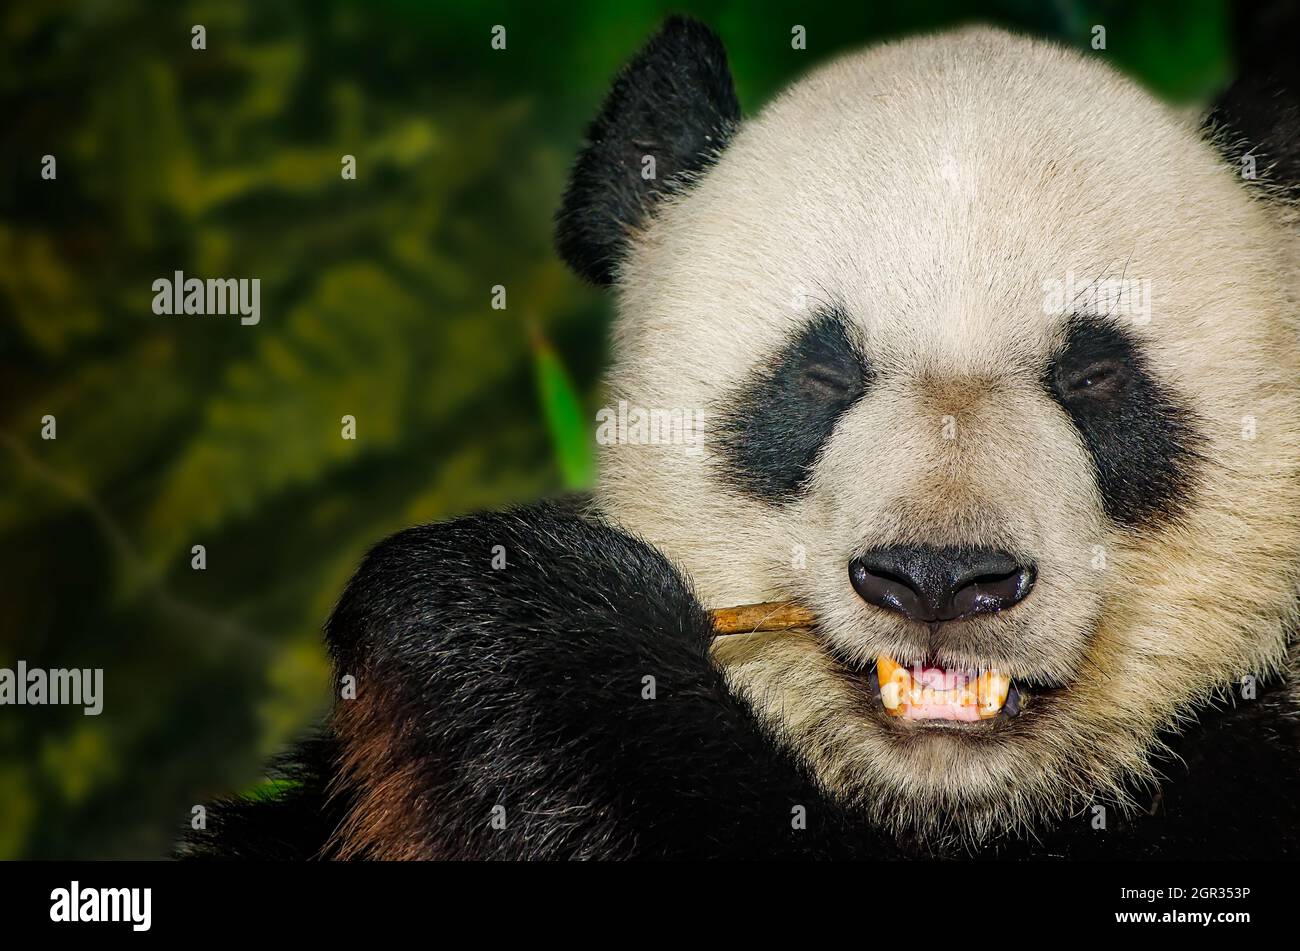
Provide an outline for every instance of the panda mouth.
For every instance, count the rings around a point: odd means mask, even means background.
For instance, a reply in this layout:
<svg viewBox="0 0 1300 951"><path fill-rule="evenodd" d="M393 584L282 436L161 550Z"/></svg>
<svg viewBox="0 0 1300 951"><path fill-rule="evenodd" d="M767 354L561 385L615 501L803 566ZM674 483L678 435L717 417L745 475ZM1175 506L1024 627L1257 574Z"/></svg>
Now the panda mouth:
<svg viewBox="0 0 1300 951"><path fill-rule="evenodd" d="M941 667L931 662L905 667L887 655L879 655L875 665L875 677L878 694L887 715L907 720L942 720L972 723L1004 716L1017 716L1020 708L1020 690L1009 674L995 669L965 670Z"/></svg>
<svg viewBox="0 0 1300 951"><path fill-rule="evenodd" d="M1026 709L1052 704L1068 691L1070 685L1060 682L1037 681L994 668L960 669L944 667L931 658L910 666L900 664L888 655L879 655L870 669L849 668L855 680L863 682L884 720L915 728L934 727L989 727L1019 718Z"/></svg>
<svg viewBox="0 0 1300 951"><path fill-rule="evenodd" d="M819 630L815 614L797 603L776 601L712 610L715 631L718 636L802 629L811 634L845 680L853 684L864 700L870 699L878 720L913 726L980 727L1018 718L1028 706L1038 713L1040 704L1052 705L1071 685L1058 679L1032 680L1022 672L1016 674L991 666L957 668L941 665L933 655L909 666L882 652L870 663L867 658L845 652Z"/></svg>

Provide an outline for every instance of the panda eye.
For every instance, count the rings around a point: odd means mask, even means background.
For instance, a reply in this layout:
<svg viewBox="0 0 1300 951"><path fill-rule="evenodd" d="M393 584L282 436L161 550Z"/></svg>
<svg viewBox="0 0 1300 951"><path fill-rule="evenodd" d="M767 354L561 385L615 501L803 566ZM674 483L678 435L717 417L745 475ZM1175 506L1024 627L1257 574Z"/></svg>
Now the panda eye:
<svg viewBox="0 0 1300 951"><path fill-rule="evenodd" d="M845 368L826 364L815 363L803 367L802 375L804 387L810 394L832 399L839 399L855 392L860 385L860 378L850 372L845 372Z"/></svg>
<svg viewBox="0 0 1300 951"><path fill-rule="evenodd" d="M872 381L870 365L858 347L844 313L833 307L809 321L740 383L721 408L716 432L720 448L718 478L752 497L777 505L790 501L806 486L824 445L831 436L842 414L866 393Z"/></svg>
<svg viewBox="0 0 1300 951"><path fill-rule="evenodd" d="M1056 358L1045 368L1042 381L1049 395L1068 415L1092 461L1105 513L1119 524L1132 527L1178 512L1193 488L1204 440L1197 415L1172 386L1154 373L1140 341L1129 334L1125 328L1096 317L1075 314L1067 324Z"/></svg>
<svg viewBox="0 0 1300 951"><path fill-rule="evenodd" d="M1097 400L1115 399L1124 392L1128 378L1128 367L1118 359L1108 357L1091 361L1081 367L1058 366L1056 385L1063 397L1081 397Z"/></svg>

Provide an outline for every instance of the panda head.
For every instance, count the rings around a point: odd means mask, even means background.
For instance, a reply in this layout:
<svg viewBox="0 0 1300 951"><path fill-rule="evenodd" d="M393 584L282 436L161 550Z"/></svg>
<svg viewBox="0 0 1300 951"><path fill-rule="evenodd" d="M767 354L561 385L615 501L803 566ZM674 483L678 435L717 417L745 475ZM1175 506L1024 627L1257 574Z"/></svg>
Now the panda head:
<svg viewBox="0 0 1300 951"><path fill-rule="evenodd" d="M672 19L618 78L579 158L558 219L560 252L581 275L615 290L618 310L608 404L628 421L602 449L598 501L604 512L678 561L708 607L791 598L816 610L815 631L728 637L713 648L733 687L829 793L893 830L978 840L1127 792L1159 770L1160 736L1204 705L1227 699L1243 679L1275 676L1295 625L1300 533L1300 351L1295 330L1297 243L1275 207L1255 197L1198 127L1095 59L984 27L899 42L838 59L799 81L753 118L742 119L720 41L698 22ZM998 714L973 720L932 698L900 716L886 707L876 665L892 661L915 672L904 690L992 670L1012 680Z"/></svg>

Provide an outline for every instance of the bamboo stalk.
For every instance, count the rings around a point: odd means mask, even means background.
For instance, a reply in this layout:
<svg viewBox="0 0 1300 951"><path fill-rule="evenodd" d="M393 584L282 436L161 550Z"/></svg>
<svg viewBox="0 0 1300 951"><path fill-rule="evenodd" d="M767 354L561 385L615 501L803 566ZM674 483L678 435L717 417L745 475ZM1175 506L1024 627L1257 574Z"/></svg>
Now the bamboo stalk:
<svg viewBox="0 0 1300 951"><path fill-rule="evenodd" d="M766 602L762 603L715 609L711 612L717 636L762 632L780 631L812 625L816 616L808 609L794 602Z"/></svg>

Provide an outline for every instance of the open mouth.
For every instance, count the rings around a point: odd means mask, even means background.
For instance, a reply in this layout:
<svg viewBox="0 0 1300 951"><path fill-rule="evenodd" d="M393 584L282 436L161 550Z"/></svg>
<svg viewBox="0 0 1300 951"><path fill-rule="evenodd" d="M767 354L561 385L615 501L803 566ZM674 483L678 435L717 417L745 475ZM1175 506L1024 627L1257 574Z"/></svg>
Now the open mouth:
<svg viewBox="0 0 1300 951"><path fill-rule="evenodd" d="M1013 717L1019 713L1019 690L1014 687L1010 675L997 670L969 671L919 664L907 669L887 655L879 655L876 664L876 675L882 704L889 715L911 720L941 720L973 722L995 718L1004 713Z"/></svg>
<svg viewBox="0 0 1300 951"><path fill-rule="evenodd" d="M978 663L965 667L946 667L932 654L921 662L906 666L888 654L878 654L873 662L842 650L817 629L816 616L796 602L766 602L713 611L714 626L719 635L771 632L800 628L812 634L847 683L854 685L880 721L902 721L948 727L989 725L1019 717L1025 709L1032 708L1031 720L1038 720L1040 705L1049 710L1070 687L1069 681L1050 677L1036 679L1022 671L1015 674Z"/></svg>

